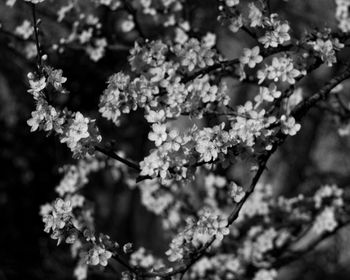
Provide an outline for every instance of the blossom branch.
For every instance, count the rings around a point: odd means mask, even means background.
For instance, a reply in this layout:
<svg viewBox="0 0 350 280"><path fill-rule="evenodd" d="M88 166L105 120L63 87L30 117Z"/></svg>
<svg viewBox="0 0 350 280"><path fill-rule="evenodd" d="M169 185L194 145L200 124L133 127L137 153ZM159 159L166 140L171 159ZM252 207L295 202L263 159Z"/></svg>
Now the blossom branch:
<svg viewBox="0 0 350 280"><path fill-rule="evenodd" d="M132 73L119 72L111 76L106 90L100 100L99 113L119 126L121 115L139 109L144 109L145 118L152 128L148 136L149 140L154 142L155 148L139 163L120 156L111 147L100 145L102 137L94 120L86 117L81 113L58 109L52 106L46 93L51 93L51 89L64 94L62 70L56 70L46 65L39 39L39 25L34 4L45 0L26 0L31 2L37 57L37 73L29 73L30 91L36 101L36 109L28 123L33 131L38 129L53 132L71 149L74 157L83 159L69 171L79 179L87 179L87 173L79 174L79 164L94 161L93 171L100 170L106 166L98 158L85 157L94 150L118 161L137 172L139 181L155 178L148 189L146 183L139 186L142 193L143 204L163 218L165 225L175 228L182 219L174 222L171 216L173 209L186 218L185 199L192 196L192 191L184 198L176 192L183 187L182 183L196 176L197 167L223 164L223 170L202 170L205 176L203 196L198 190L198 198L205 198L204 205L210 205L211 214L204 208L189 214L195 221L186 221L186 226L172 241L167 254L170 262L177 261L174 266L165 267L162 260L152 260L150 265L138 264L137 259L145 253L135 252L127 262L119 252L119 244L110 242L110 237L101 234L97 240L94 231L79 237L90 246L81 250L88 257L80 260L79 264L106 266L112 257L110 265L117 270L116 262L126 268L132 278L138 279L159 277L163 279L171 279L173 275L181 279L213 247L229 233L229 227L238 219L243 206L254 192L267 166L269 159L290 135L295 135L301 126L295 121L301 121L311 108L318 106L319 101L326 99L333 88L350 76L350 67L331 80L315 93L302 101L296 93L297 103L283 107L284 101L295 93L295 84L314 69L325 63L330 67L338 61L337 52L344 48L344 42L327 32L310 33L300 42L291 40L289 23L279 19L278 15L270 14L270 1L261 1L262 5L248 4L249 13L241 13L239 1L220 1L228 7L222 13L223 21L227 20L232 31L241 29L259 42L251 49L245 48L241 57L231 60L218 61L218 50L214 50L215 38L212 34L202 38L198 38L185 28L176 35L186 32L170 43L168 39L147 41L142 46L136 44L130 53L129 62ZM87 205L82 202L78 205L71 195L77 195L82 186L77 184L67 186L63 183L56 189L60 197L42 213L46 232L52 232L52 238L68 243L72 241L70 224L77 216L75 208L82 209ZM71 42L86 42L81 47L96 61L104 55L105 49L109 47L106 38L100 38L100 20L86 17L86 24L91 29L73 32ZM259 95L234 109L229 106L229 99L222 78L228 74L244 83L250 82L259 88ZM231 182L227 186L227 180L231 180L224 165L230 162L237 156L256 160L256 169L245 189ZM181 132L168 125L170 121L186 114L197 116L208 114L234 116L219 125L196 126ZM126 10L134 19L133 28L145 39L144 30L138 19L141 11L129 1L122 0L113 8ZM272 253L283 254L282 249L290 249L284 259L289 260L305 251L286 242ZM174 7L164 5L167 13L172 10L176 15L182 5ZM148 6L155 15L162 11L150 1ZM222 193L229 191L229 199L221 202ZM223 217L227 210L221 204L229 207L230 211L227 219ZM226 251L225 244L213 254ZM124 254L130 254L129 246L124 246ZM239 16L240 21L230 17L230 13ZM283 52L269 60L264 58ZM216 183L221 190L212 189ZM312 248L318 244L313 243L306 248ZM212 201L217 193L218 202ZM281 90L288 83L288 90ZM220 178L221 171L227 176ZM197 198L193 192L193 202ZM146 201L145 193L151 202ZM208 74L217 74L214 78ZM82 183L87 180L75 180ZM98 25L96 29L92 25Z"/></svg>
<svg viewBox="0 0 350 280"><path fill-rule="evenodd" d="M292 111L292 115L299 121L315 104L321 100L326 98L333 88L334 88L339 84L346 79L350 77L350 66L348 68L325 85L317 92L310 97L304 101ZM253 178L248 190L245 196L240 203L236 204L230 215L228 220L231 225L238 217L240 211L243 205L248 198L252 193L264 170L265 170L267 162L271 156L276 150L282 144L288 136L279 131L276 136L274 141L273 148L265 154L260 157L258 170Z"/></svg>
<svg viewBox="0 0 350 280"><path fill-rule="evenodd" d="M186 76L182 79L182 82L186 83L204 75L220 69L225 69L229 67L232 67L240 63L239 58L236 58L231 60L221 61L212 65L197 71ZM267 50L263 49L262 50L261 55L265 58L272 55L291 50L294 46L293 44L287 44L289 45L280 46L276 48L271 48Z"/></svg>
<svg viewBox="0 0 350 280"><path fill-rule="evenodd" d="M287 137L287 135L279 131L276 135L273 141L273 146L271 150L260 156L258 169L256 173L253 178L248 190L242 200L238 203L236 203L230 214L228 218L228 227L238 218L241 209L244 204L253 192L266 167L267 163L269 159L279 146L283 144ZM330 91L340 83L344 80L350 77L350 67L329 82L324 86L317 92L300 104L297 108L295 108L292 114L299 119L303 117L313 105L314 105L320 100L326 98ZM201 250L197 252L187 265L178 267L173 269L166 273L149 272L142 275L144 277L153 277L157 276L162 277L167 277L181 273L184 273L205 254L206 250L210 247L215 240L215 235ZM315 243L314 246L315 246L319 243Z"/></svg>
<svg viewBox="0 0 350 280"><path fill-rule="evenodd" d="M302 256L308 253L309 253L317 247L321 242L330 237L335 235L338 231L344 228L350 224L350 221L347 221L338 225L333 231L329 232L325 232L313 240L301 247L293 249L293 246L290 246L290 247L279 259L274 262L272 266L276 268L280 268L297 260Z"/></svg>

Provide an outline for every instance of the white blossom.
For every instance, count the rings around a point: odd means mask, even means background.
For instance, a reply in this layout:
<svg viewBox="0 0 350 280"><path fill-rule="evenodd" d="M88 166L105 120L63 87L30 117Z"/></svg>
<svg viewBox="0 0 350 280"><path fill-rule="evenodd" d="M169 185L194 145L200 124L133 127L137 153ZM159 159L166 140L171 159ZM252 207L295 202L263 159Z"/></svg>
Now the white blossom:
<svg viewBox="0 0 350 280"><path fill-rule="evenodd" d="M104 248L98 245L96 245L91 249L89 250L87 260L87 264L93 265L94 266L99 265L103 266L107 266L108 262L108 260L112 257L112 253Z"/></svg>
<svg viewBox="0 0 350 280"><path fill-rule="evenodd" d="M238 203L244 198L246 194L243 188L237 185L236 183L232 182L230 184L230 195L236 203Z"/></svg>
<svg viewBox="0 0 350 280"><path fill-rule="evenodd" d="M15 30L15 33L20 36L24 39L28 39L34 32L34 27L32 26L30 21L26 20L24 20L21 25L17 26Z"/></svg>
<svg viewBox="0 0 350 280"><path fill-rule="evenodd" d="M331 232L335 230L338 225L338 223L335 216L335 209L332 207L326 207L317 217L313 227L316 232L320 234L321 234L325 232Z"/></svg>
<svg viewBox="0 0 350 280"><path fill-rule="evenodd" d="M33 4L37 4L46 1L44 0L26 0L24 1L29 2Z"/></svg>
<svg viewBox="0 0 350 280"><path fill-rule="evenodd" d="M260 50L258 46L255 47L251 49L247 49L247 48L243 50L243 54L240 58L240 62L243 64L247 64L250 68L254 68L255 66L263 61L263 57L260 55L259 54Z"/></svg>
<svg viewBox="0 0 350 280"><path fill-rule="evenodd" d="M152 126L152 130L149 134L148 136L149 140L154 141L156 146L160 146L167 138L166 126L161 124L153 124Z"/></svg>

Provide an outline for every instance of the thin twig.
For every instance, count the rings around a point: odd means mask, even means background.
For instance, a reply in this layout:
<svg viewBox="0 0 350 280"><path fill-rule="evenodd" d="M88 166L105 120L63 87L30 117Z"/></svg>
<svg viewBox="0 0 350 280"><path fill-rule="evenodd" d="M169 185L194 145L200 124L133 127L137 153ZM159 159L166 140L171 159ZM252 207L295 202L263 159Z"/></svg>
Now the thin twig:
<svg viewBox="0 0 350 280"><path fill-rule="evenodd" d="M38 69L41 69L42 67L41 47L40 46L38 29L38 25L36 13L36 9L35 4L31 3L31 7L32 13L34 30L36 47L37 51L37 63Z"/></svg>
<svg viewBox="0 0 350 280"><path fill-rule="evenodd" d="M109 150L101 146L97 146L96 144L95 149L98 151L120 162L137 171L140 172L141 170L138 164L135 163L116 154L113 150Z"/></svg>
<svg viewBox="0 0 350 280"><path fill-rule="evenodd" d="M253 33L250 29L245 26L243 26L242 25L241 30L248 34L251 38L258 42L258 38L257 38L256 34Z"/></svg>

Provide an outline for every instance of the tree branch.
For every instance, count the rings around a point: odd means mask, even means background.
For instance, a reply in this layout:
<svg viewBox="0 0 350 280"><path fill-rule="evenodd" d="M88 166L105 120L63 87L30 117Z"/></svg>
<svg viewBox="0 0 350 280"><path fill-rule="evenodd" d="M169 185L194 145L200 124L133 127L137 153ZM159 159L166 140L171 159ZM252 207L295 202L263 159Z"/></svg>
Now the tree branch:
<svg viewBox="0 0 350 280"><path fill-rule="evenodd" d="M231 60L221 61L217 63L197 71L193 73L189 74L182 79L182 83L186 83L195 79L196 78L212 72L219 69L225 69L225 68L234 66L240 63L239 58L236 58ZM268 56L287 51L291 50L293 47L292 43L291 45L280 46L276 48L271 48L266 50L264 49L261 50L261 55L265 58L269 57Z"/></svg>
<svg viewBox="0 0 350 280"><path fill-rule="evenodd" d="M291 114L297 121L301 120L303 116L305 116L310 109L320 101L326 99L333 88L334 88L339 84L350 77L350 66L348 66L344 71L337 76L332 79L327 83L316 93L306 99L301 103L295 107Z"/></svg>
<svg viewBox="0 0 350 280"><path fill-rule="evenodd" d="M116 154L113 150L109 150L101 146L96 145L94 149L118 161L139 172L141 171L139 165L135 163Z"/></svg>
<svg viewBox="0 0 350 280"><path fill-rule="evenodd" d="M36 9L35 4L31 3L31 7L32 13L34 30L36 47L37 51L37 66L39 70L42 68L42 64L41 49L39 40L38 27L38 23L36 13Z"/></svg>
<svg viewBox="0 0 350 280"><path fill-rule="evenodd" d="M346 222L338 225L334 231L330 232L326 232L320 235L315 239L310 242L303 247L298 249L293 249L291 248L284 254L274 263L273 263L272 267L276 268L280 268L297 260L302 256L308 253L316 248L321 242L337 233L338 231L347 226L350 224L350 220Z"/></svg>
<svg viewBox="0 0 350 280"><path fill-rule="evenodd" d="M238 217L241 209L244 204L253 192L266 167L268 161L272 154L276 151L279 146L283 144L287 137L284 133L280 130L276 135L272 145L273 145L272 149L261 156L259 160L259 166L257 172L253 178L248 190L247 189L246 194L242 200L234 206L228 218L228 228ZM308 112L308 110L320 100L326 98L330 91L340 83L346 79L350 77L350 66L345 71L338 75L325 85L317 92L303 102L293 110L292 115L299 120ZM174 269L169 269L169 272L164 273L162 272L150 272L142 274L143 277L167 277L175 275L180 273L184 273L205 254L206 250L210 247L215 240L215 235L199 252L198 251L194 258L192 258L188 264ZM312 246L316 246L321 240L312 245Z"/></svg>

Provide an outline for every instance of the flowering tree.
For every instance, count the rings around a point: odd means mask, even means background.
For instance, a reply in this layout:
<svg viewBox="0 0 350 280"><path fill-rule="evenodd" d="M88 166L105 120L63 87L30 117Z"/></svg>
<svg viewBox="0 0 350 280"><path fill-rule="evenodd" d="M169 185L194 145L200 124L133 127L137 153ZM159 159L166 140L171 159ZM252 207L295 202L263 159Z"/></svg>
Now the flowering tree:
<svg viewBox="0 0 350 280"><path fill-rule="evenodd" d="M346 138L350 133L350 107L348 103L346 80L350 78L350 62L346 56L350 37L350 0L334 0L335 26L308 28L299 36L281 12L276 14L269 0L227 0L209 1L218 25L232 36L244 34L244 45L238 47L237 56L232 58L219 45L219 34L215 34L209 25L199 27L190 19L202 4L197 1L173 0L99 0L81 1L17 0L6 0L6 6L26 10L31 16L11 31L4 23L0 31L15 42L21 41L24 58L35 61L35 66L28 75L29 91L35 106L27 122L32 132L41 131L54 136L69 148L75 161L62 167L62 179L55 189L58 196L53 202L43 205L40 211L46 232L59 243L69 243L76 262L74 274L77 279L86 279L90 272L110 265L121 279L239 279L270 280L277 278L279 269L314 249L319 243L349 223L348 194L335 179L328 183L321 182L315 191L298 192L294 197L278 195L279 190L274 184L268 162L288 139L303 130L303 120L313 107L329 113L340 136ZM164 232L171 240L163 256L154 255L145 244L138 247L130 243L120 244L105 232L99 232L95 227L93 204L84 195L84 189L93 173L111 171L114 183L139 190L142 204L161 219ZM70 95L69 78L50 61L52 56L63 56L71 50L79 50L79 55L97 64L112 52L128 49L128 66L105 77L107 84L95 107L98 112L88 114L68 107L64 100ZM131 158L130 147L113 137L113 129L132 125L136 114L141 115L148 130L146 151L139 162ZM303 89L306 84L320 68L328 77L318 81L313 92ZM117 27L116 37L106 33L108 22L101 10L110 12ZM55 5L57 14L46 14L46 20L37 18L45 5ZM49 36L44 32L48 21L64 27ZM143 131L134 131L132 137L142 137ZM247 94L239 102L236 94Z"/></svg>

